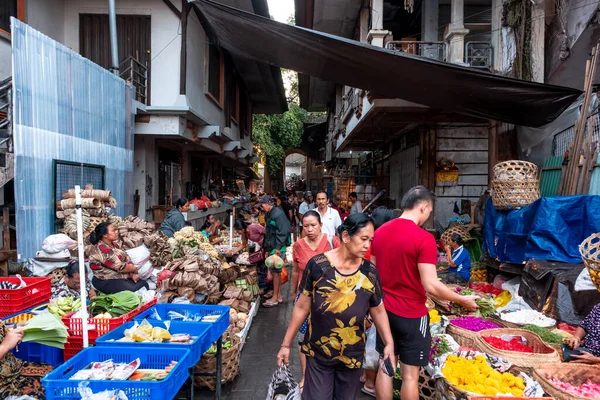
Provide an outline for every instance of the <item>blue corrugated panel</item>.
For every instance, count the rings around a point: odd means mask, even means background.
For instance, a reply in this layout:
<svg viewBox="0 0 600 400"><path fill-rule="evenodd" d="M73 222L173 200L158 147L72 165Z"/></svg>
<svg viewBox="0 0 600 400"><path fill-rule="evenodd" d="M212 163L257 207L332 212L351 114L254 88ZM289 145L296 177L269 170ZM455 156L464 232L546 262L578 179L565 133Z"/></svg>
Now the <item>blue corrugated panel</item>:
<svg viewBox="0 0 600 400"><path fill-rule="evenodd" d="M552 197L557 195L560 183L562 172L561 166L563 161L563 157L559 156L555 156L547 159L544 163L541 176L540 185L540 191L542 197Z"/></svg>

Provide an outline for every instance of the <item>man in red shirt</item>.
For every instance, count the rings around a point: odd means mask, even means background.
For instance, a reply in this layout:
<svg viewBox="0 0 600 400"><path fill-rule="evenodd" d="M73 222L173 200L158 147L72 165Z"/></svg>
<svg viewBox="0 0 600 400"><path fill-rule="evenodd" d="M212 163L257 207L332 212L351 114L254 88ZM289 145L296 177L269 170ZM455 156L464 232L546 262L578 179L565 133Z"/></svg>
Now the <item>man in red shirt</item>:
<svg viewBox="0 0 600 400"><path fill-rule="evenodd" d="M401 205L403 212L401 217L386 223L376 231L371 248L372 253L371 260L376 266L380 276L384 293L384 302L394 339L394 347L401 365L402 384L401 395L402 400L419 400L418 380L420 368L428 364L431 341L428 312L426 307L427 293L441 299L459 303L469 310L477 308L475 302L476 296L461 296L447 288L438 278L436 270L437 248L434 237L421 227L429 218L433 210L435 195L422 185L409 190L404 197ZM393 399L393 379L384 374L384 369L380 367L377 379L377 398L382 400ZM383 355L383 343L378 336L377 350Z"/></svg>

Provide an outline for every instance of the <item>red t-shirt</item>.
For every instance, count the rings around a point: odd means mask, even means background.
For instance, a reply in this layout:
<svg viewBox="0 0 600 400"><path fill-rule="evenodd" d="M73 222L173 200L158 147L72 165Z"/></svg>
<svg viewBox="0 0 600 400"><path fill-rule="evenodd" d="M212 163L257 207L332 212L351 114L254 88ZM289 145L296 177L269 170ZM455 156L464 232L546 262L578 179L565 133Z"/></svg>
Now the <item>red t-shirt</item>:
<svg viewBox="0 0 600 400"><path fill-rule="evenodd" d="M311 249L303 238L296 241L293 246L293 260L298 263L301 274L303 273L307 263L310 259L319 254L321 254L327 251L332 250L327 234L324 234L318 246L314 251ZM332 236L332 240L333 248L339 247L340 243L340 239L336 236Z"/></svg>
<svg viewBox="0 0 600 400"><path fill-rule="evenodd" d="M426 293L422 285L418 267L418 263L437 264L437 249L435 240L433 236L410 220L398 218L383 225L376 231L371 248L372 254L375 258L376 267L379 273L384 293L384 304L387 311L405 318L420 318L427 314L426 302L427 298Z"/></svg>

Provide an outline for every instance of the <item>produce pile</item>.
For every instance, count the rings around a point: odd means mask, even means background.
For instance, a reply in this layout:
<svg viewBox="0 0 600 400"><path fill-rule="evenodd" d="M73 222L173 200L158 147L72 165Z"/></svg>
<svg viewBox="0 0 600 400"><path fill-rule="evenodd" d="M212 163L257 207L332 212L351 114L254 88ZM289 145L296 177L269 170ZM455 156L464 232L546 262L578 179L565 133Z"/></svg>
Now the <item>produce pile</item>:
<svg viewBox="0 0 600 400"><path fill-rule="evenodd" d="M168 242L168 237L160 231L157 231L145 237L144 238L144 243L151 253L150 258L151 263L155 268L164 266L168 263L173 259L172 251L171 247Z"/></svg>
<svg viewBox="0 0 600 400"><path fill-rule="evenodd" d="M502 293L502 289L497 288L494 286L490 284L482 282L473 282L469 284L469 287L474 290L484 293L496 295L498 295Z"/></svg>
<svg viewBox="0 0 600 400"><path fill-rule="evenodd" d="M145 221L136 216L129 216L119 223L117 227L119 235L120 247L126 250L132 249L141 246L144 242L145 237L150 236L155 230L154 224Z"/></svg>
<svg viewBox="0 0 600 400"><path fill-rule="evenodd" d="M595 383L588 379L584 384L577 386L571 384L560 380L556 378L551 378L550 382L557 387L573 395L582 397L593 398L600 398L600 384Z"/></svg>
<svg viewBox="0 0 600 400"><path fill-rule="evenodd" d="M432 337L432 341L429 356L429 363L432 364L435 362L438 357L451 351L451 349L447 339L442 335L435 335Z"/></svg>
<svg viewBox="0 0 600 400"><path fill-rule="evenodd" d="M551 327L556 325L556 321L535 310L518 310L504 313L505 312L501 313L501 319L505 321L521 325L532 324L541 327Z"/></svg>
<svg viewBox="0 0 600 400"><path fill-rule="evenodd" d="M79 310L81 307L81 298L74 299L73 297L63 297L59 298L51 299L47 309L50 313L60 317L67 315L69 313Z"/></svg>
<svg viewBox="0 0 600 400"><path fill-rule="evenodd" d="M116 363L111 360L100 362L92 362L85 368L78 371L68 379L73 380L81 380L83 381L92 380L162 380L167 377L177 364L174 360L162 370L139 370L141 363L139 358L127 364L121 363Z"/></svg>
<svg viewBox="0 0 600 400"><path fill-rule="evenodd" d="M487 329L493 329L500 328L500 326L490 321L478 317L468 316L457 318L450 321L451 324L461 328L466 329L470 331L477 332Z"/></svg>
<svg viewBox="0 0 600 400"><path fill-rule="evenodd" d="M502 350L519 352L526 353L534 353L533 347L528 346L520 337L513 337L509 340L494 336L483 336L483 340L493 347Z"/></svg>
<svg viewBox="0 0 600 400"><path fill-rule="evenodd" d="M190 201L190 205L195 205L199 210L203 210L211 208L215 208L220 206L220 203L217 201L211 201L208 197L204 196L200 197L202 198L194 198L194 199Z"/></svg>
<svg viewBox="0 0 600 400"><path fill-rule="evenodd" d="M153 327L146 319L138 325L137 324L132 328L125 330L123 338L118 340L120 342L131 342L146 343L150 342L155 343L167 343L188 344L193 342L197 337L192 336L184 333L178 334L171 334L168 330L161 327Z"/></svg>
<svg viewBox="0 0 600 400"><path fill-rule="evenodd" d="M188 248L181 249L186 254L180 258L175 258L165 266L165 275L167 278L162 280L161 286L163 291L162 295L170 302L177 297L184 297L192 303L199 302L197 296L201 297L201 302L206 297L210 297L215 294L219 295L219 278L222 272L222 266L219 259L211 257L206 253L201 250Z"/></svg>
<svg viewBox="0 0 600 400"><path fill-rule="evenodd" d="M484 318L490 317L496 313L494 300L490 298L483 298L481 297L475 300L476 303L479 307L476 312L476 316ZM460 304L454 303L450 303L450 313L457 315L464 315L468 313ZM478 295L473 289L457 287L455 291L462 296Z"/></svg>
<svg viewBox="0 0 600 400"><path fill-rule="evenodd" d="M122 316L142 305L143 298L139 294L129 291L124 291L113 294L107 295L98 295L89 301L89 311L91 315L97 315L102 314L106 317L108 314L110 318Z"/></svg>
<svg viewBox="0 0 600 400"><path fill-rule="evenodd" d="M534 325L529 324L524 326L523 329L524 329L537 334L545 342L551 344L561 344L564 337L556 333L552 332L547 329Z"/></svg>
<svg viewBox="0 0 600 400"><path fill-rule="evenodd" d="M82 192L83 225L84 231L91 231L99 222L108 217L108 210L113 209L117 207L117 202L111 195L110 190L95 190L92 185L87 185ZM70 189L62 193L62 200L58 201L56 205L56 218L64 220L63 228L63 232L73 239L77 239L76 202L74 189Z"/></svg>
<svg viewBox="0 0 600 400"><path fill-rule="evenodd" d="M486 396L511 395L518 397L522 397L524 393L525 383L523 377L517 377L509 373L503 373L498 371L491 367L485 357L481 355L469 359L452 354L448 356L444 365L442 372L449 383L459 388L468 392Z"/></svg>

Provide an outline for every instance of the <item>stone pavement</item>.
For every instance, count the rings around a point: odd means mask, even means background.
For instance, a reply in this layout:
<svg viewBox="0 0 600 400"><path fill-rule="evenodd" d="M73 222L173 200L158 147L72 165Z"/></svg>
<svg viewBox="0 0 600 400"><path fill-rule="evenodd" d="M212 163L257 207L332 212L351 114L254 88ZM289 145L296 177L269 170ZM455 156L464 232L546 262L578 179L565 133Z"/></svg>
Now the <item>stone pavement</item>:
<svg viewBox="0 0 600 400"><path fill-rule="evenodd" d="M234 382L223 386L222 399L227 400L265 400L271 377L276 368L276 357L292 313L292 303L289 292L290 284L285 284L284 289L284 303L274 308L260 308L251 326L247 340L242 352L241 363L241 372ZM292 351L290 363L291 370L298 382L301 377L298 356L297 352ZM196 399L214 399L214 392L196 390ZM359 400L374 399L361 393Z"/></svg>

